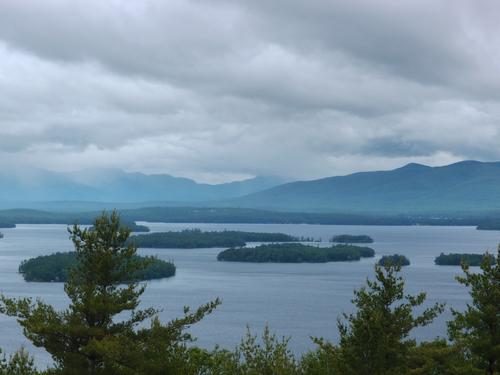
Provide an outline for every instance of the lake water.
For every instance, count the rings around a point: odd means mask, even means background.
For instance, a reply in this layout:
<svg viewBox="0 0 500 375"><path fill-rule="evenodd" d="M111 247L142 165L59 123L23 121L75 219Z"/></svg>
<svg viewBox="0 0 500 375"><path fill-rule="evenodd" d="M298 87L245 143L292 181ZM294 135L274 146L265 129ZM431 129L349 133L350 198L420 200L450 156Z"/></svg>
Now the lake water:
<svg viewBox="0 0 500 375"><path fill-rule="evenodd" d="M144 306L152 306L162 309L160 319L167 320L180 316L184 305L194 308L219 296L224 303L212 314L190 330L198 338L198 345L210 348L217 344L232 349L245 334L247 325L255 333L261 333L266 324L278 335L291 336L291 347L297 354L314 348L309 336L321 336L331 340L337 340L336 318L343 312L352 311L351 301L353 289L363 285L367 277L373 277L373 265L382 255L399 253L408 257L412 264L403 270L408 292L427 291L428 304L438 301L447 303L447 310L430 326L416 330L413 335L418 341L446 335L446 320L450 318L449 308L463 309L468 301L467 291L453 279L460 271L459 267L434 266L434 258L442 252L463 252L480 253L486 250L495 251L500 240L500 231L477 231L474 227L384 226L348 226L277 224L196 224L140 223L147 225L154 231L181 230L187 228L199 228L203 230L222 230L227 229L266 232L281 232L293 235L327 239L336 234L368 234L376 241L371 245L376 251L376 257L357 262L316 264L261 264L217 262L216 257L220 249L140 249L140 254L155 255L162 259L175 261L178 273L174 278L148 282L147 290L142 299ZM19 263L24 259L43 254L72 250L65 225L20 225L14 229L1 229L5 236L0 242L0 291L8 296L37 297L61 309L68 303L61 283L26 283L17 272ZM23 345L35 354L38 365L46 365L51 361L43 351L32 347L22 334L20 327L14 319L0 315L0 348L10 352Z"/></svg>

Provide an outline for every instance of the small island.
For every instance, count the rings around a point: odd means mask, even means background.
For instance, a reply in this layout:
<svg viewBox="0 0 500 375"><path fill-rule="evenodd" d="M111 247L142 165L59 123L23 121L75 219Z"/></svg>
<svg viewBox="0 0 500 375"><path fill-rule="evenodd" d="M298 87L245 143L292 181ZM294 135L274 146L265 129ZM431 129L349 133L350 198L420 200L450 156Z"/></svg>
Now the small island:
<svg viewBox="0 0 500 375"><path fill-rule="evenodd" d="M132 232L141 233L145 233L150 232L150 228L144 225L139 225L134 222L130 222L132 223L125 223L124 226L125 226L131 230Z"/></svg>
<svg viewBox="0 0 500 375"><path fill-rule="evenodd" d="M247 242L290 242L299 241L298 238L282 233L265 233L234 231L218 231L204 232L199 229L189 229L176 232L175 231L132 236L129 241L134 243L138 248L161 248L165 249L176 248L190 249L195 248L238 247L245 246Z"/></svg>
<svg viewBox="0 0 500 375"><path fill-rule="evenodd" d="M408 258L403 255L397 254L393 254L395 255L382 256L378 263L381 266L397 265L398 266L409 266L410 262Z"/></svg>
<svg viewBox="0 0 500 375"><path fill-rule="evenodd" d="M329 242L340 243L373 243L374 241L370 236L364 235L353 235L343 234L341 235L337 235L331 238Z"/></svg>
<svg viewBox="0 0 500 375"><path fill-rule="evenodd" d="M371 248L348 245L337 245L329 247L320 247L295 243L288 243L284 244L268 244L262 245L252 248L247 247L239 248L230 248L218 254L217 261L242 262L267 263L319 263L349 261L357 261L365 257L373 257L375 253Z"/></svg>
<svg viewBox="0 0 500 375"><path fill-rule="evenodd" d="M134 222L124 222L126 223L122 223L122 226L128 229L132 232L137 233L145 233L150 232L150 231L149 227L143 225L139 225ZM92 226L88 229L93 230L93 226Z"/></svg>
<svg viewBox="0 0 500 375"><path fill-rule="evenodd" d="M471 266L480 266L485 256L493 256L489 254L481 254L461 253L463 254L458 253L454 253L446 254L442 253L437 257L435 259L435 264L442 266L460 266L463 262Z"/></svg>
<svg viewBox="0 0 500 375"><path fill-rule="evenodd" d="M27 260L23 261L19 267L19 271L27 282L67 282L70 270L78 264L75 252L68 252L64 253L58 252L53 254L44 256L40 256ZM173 263L157 259L158 258L136 256L137 260L150 263L146 268L131 276L129 281L141 281L165 278L171 277L175 275L176 269Z"/></svg>
<svg viewBox="0 0 500 375"><path fill-rule="evenodd" d="M496 220L497 221L490 221L484 222L478 225L477 225L476 229L479 230L485 230L496 231L500 231L500 221Z"/></svg>

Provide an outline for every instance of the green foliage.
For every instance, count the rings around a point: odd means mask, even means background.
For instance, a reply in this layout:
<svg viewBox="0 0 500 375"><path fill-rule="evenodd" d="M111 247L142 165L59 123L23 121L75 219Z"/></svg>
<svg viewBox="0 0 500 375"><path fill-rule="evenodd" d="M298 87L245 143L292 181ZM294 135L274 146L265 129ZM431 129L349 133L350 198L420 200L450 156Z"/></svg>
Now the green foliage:
<svg viewBox="0 0 500 375"><path fill-rule="evenodd" d="M469 292L472 299L472 304L468 304L464 312L451 310L455 319L448 324L450 338L460 349L464 351L465 355L474 365L477 369L481 369L483 374L500 374L500 247L496 256L485 256L481 262L481 273L472 273L466 263L461 264L465 276L457 277L457 281L469 288Z"/></svg>
<svg viewBox="0 0 500 375"><path fill-rule="evenodd" d="M41 373L36 370L33 359L29 355L23 347L8 358L4 356L0 360L0 375L38 375Z"/></svg>
<svg viewBox="0 0 500 375"><path fill-rule="evenodd" d="M402 255L398 254L393 254L395 255L383 256L382 256L378 263L381 266L399 265L400 266L409 266L410 262L408 258Z"/></svg>
<svg viewBox="0 0 500 375"><path fill-rule="evenodd" d="M300 365L302 374L309 375L335 375L340 374L339 369L341 360L339 348L335 346L323 339L313 338L313 340L318 346L316 350L306 353L301 359Z"/></svg>
<svg viewBox="0 0 500 375"><path fill-rule="evenodd" d="M172 361L157 363L147 359L172 358L169 354L182 349L192 337L183 331L190 325L199 321L219 304L218 300L201 307L192 314L187 308L183 317L162 325L155 317L157 312L154 308L138 309L139 299L146 287L130 280L130 275L145 269L149 262L140 261L136 255L137 248L132 244L125 245L131 231L122 226L117 212L109 216L105 213L96 219L93 230L83 229L75 225L69 232L75 248L78 265L72 269L64 289L70 300L69 308L59 311L40 300L34 301L29 298L15 299L0 295L0 311L17 318L26 336L35 346L42 347L52 356L56 366L50 373L77 375L83 374L102 375L155 374L145 367L154 365L158 374L171 373L169 367ZM152 319L151 328L139 328L147 319Z"/></svg>
<svg viewBox="0 0 500 375"><path fill-rule="evenodd" d="M234 351L224 350L217 348L211 352L201 351L190 351L190 357L192 364L199 370L195 374L226 375L298 375L305 374L301 369L300 364L295 358L288 346L289 338L278 338L275 334L271 334L267 326L260 338L251 334L249 330L244 338Z"/></svg>
<svg viewBox="0 0 500 375"><path fill-rule="evenodd" d="M221 231L203 232L199 229L190 229L176 232L153 233L146 235L137 235L130 238L130 241L133 241L137 247L146 248L202 248L225 247L232 247L245 246L247 242L283 242L298 241L298 239L289 235L280 233L261 233L237 231Z"/></svg>
<svg viewBox="0 0 500 375"><path fill-rule="evenodd" d="M374 243L373 239L369 236L365 235L353 235L344 234L340 235L337 235L331 238L329 242L344 243Z"/></svg>
<svg viewBox="0 0 500 375"><path fill-rule="evenodd" d="M353 302L358 310L352 314L344 314L345 323L339 320L338 325L340 336L340 342L339 346L340 356L339 367L343 375L389 375L404 374L408 369L408 357L410 349L415 346L415 341L408 338L409 334L414 328L427 325L443 310L443 306L438 304L424 310L421 315L414 317L414 309L422 305L426 297L424 292L414 296L404 294L404 281L398 274L401 266L389 266L385 267L375 266L376 280L367 280L367 286L355 291Z"/></svg>
<svg viewBox="0 0 500 375"><path fill-rule="evenodd" d="M19 267L19 271L27 282L66 282L73 268L78 267L77 255L75 252L59 253L60 252L49 255L36 257L28 260L23 261ZM134 260L139 263L143 262L146 266L127 276L127 281L140 281L157 279L171 277L175 275L176 269L173 263L160 260L156 258L135 256Z"/></svg>
<svg viewBox="0 0 500 375"><path fill-rule="evenodd" d="M262 263L266 262L289 263L299 263L304 262L315 263L319 263L341 261L354 261L358 260L362 257L374 257L374 250L370 248L347 245L337 245L330 247L320 247L295 243L288 243L286 244L276 244L262 245L252 248L234 248L228 249L219 253L217 258L219 261L252 262Z"/></svg>
<svg viewBox="0 0 500 375"><path fill-rule="evenodd" d="M467 362L462 353L456 346L449 345L445 339L437 339L430 342L424 342L410 349L408 364L409 370L408 375L471 375L480 374L473 368Z"/></svg>
<svg viewBox="0 0 500 375"><path fill-rule="evenodd" d="M480 266L485 256L490 256L492 255L480 254L471 254L465 253L461 254L457 253L453 253L447 254L442 253L437 257L435 259L435 265L445 265L460 266L463 262L471 266Z"/></svg>
<svg viewBox="0 0 500 375"><path fill-rule="evenodd" d="M249 330L236 352L236 356L240 359L240 374L249 375L291 375L298 372L298 365L292 353L288 347L289 339L285 338L280 339L275 335L270 333L269 328L265 327L260 344L256 336L252 335Z"/></svg>

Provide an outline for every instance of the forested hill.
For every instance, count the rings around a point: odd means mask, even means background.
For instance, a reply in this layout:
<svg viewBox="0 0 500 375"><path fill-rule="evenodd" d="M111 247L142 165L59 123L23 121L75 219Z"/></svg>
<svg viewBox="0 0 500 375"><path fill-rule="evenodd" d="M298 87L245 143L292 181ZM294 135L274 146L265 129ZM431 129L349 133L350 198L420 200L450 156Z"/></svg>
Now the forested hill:
<svg viewBox="0 0 500 375"><path fill-rule="evenodd" d="M485 213L500 209L500 162L490 162L464 161L441 167L430 167L418 164L409 164L396 170L358 173L345 176L333 177L310 181L289 183L227 202L228 206L296 211L310 211L391 214L407 214L432 213L447 214L479 212Z"/></svg>

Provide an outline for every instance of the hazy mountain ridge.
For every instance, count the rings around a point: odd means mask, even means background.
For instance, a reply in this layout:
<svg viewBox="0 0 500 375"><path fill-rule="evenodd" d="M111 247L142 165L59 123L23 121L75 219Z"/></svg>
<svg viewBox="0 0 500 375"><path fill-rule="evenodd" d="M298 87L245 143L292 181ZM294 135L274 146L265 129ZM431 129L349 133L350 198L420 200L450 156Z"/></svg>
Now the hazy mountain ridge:
<svg viewBox="0 0 500 375"><path fill-rule="evenodd" d="M142 173L128 173L118 170L104 170L86 171L71 173L60 173L37 170L14 174L4 173L0 174L0 205L7 207L22 207L22 204L53 201L58 202L68 201L75 202L111 202L124 203L153 202L160 204L160 202L193 202L231 199L282 184L286 179L273 176L259 176L247 180L213 185L197 182L188 178L176 177L166 174L147 175Z"/></svg>
<svg viewBox="0 0 500 375"><path fill-rule="evenodd" d="M451 212L492 211L500 208L500 162L462 161L448 166L432 167L412 163L400 168L388 171L364 172L309 181L292 182L227 202L228 206L300 211L383 213L409 213L428 212L444 213Z"/></svg>

